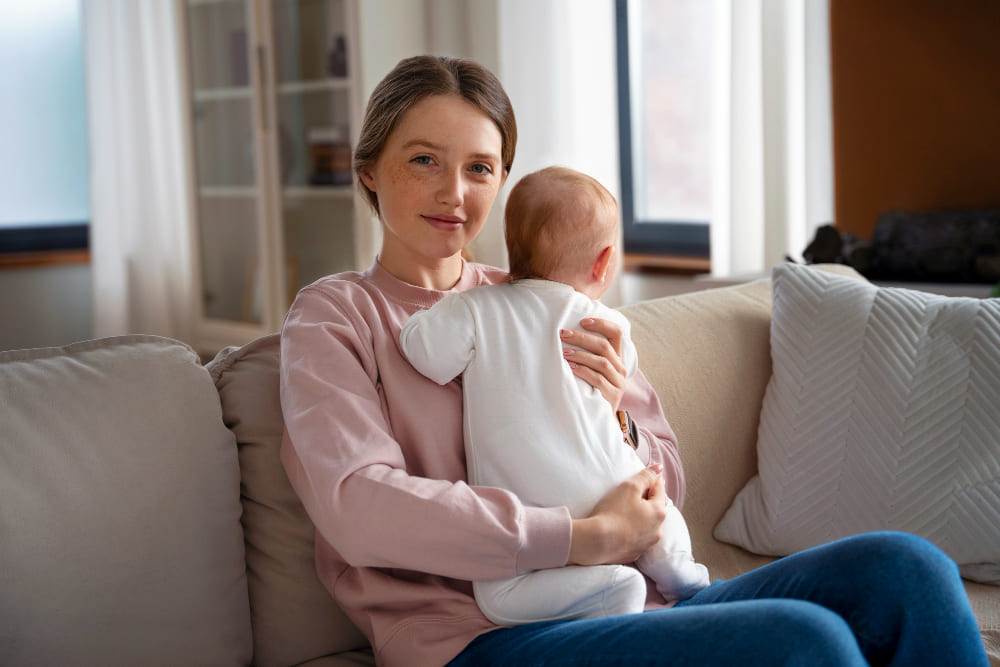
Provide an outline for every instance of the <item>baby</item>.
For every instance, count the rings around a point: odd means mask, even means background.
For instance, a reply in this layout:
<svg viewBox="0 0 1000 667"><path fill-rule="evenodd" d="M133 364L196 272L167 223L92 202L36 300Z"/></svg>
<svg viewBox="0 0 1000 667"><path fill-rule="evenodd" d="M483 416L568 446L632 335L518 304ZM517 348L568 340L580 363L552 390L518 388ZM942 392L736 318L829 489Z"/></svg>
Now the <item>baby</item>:
<svg viewBox="0 0 1000 667"><path fill-rule="evenodd" d="M624 316L598 302L615 277L619 234L617 205L610 193L591 177L569 169L552 167L525 176L511 191L505 212L505 229L511 272L510 281L450 295L428 310L415 313L402 328L399 343L415 369L441 385L463 376L465 449L470 484L507 488L528 506L567 506L573 518L585 518L608 490L645 467L608 402L596 389L574 375L565 360L559 330L578 328L582 318L597 317L618 323L623 329L622 360L630 377L637 369L637 357ZM504 625L642 612L646 598L645 572L668 602L686 598L709 584L708 569L693 560L689 533L681 513L669 500L661 540L636 561L639 570L625 565L571 566L527 572L509 579L473 582L477 603L489 620Z"/></svg>

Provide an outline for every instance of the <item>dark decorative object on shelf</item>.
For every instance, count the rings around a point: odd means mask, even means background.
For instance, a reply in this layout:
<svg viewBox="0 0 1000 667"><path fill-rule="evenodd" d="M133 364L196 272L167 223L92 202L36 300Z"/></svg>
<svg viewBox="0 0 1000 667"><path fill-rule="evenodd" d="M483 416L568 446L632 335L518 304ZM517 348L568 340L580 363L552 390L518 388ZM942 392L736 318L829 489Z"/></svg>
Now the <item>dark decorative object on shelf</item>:
<svg viewBox="0 0 1000 667"><path fill-rule="evenodd" d="M312 168L309 177L309 184L316 186L327 186L350 185L354 176L351 166L351 148L347 138L347 131L345 127L338 126L312 128L309 132L308 138L312 164Z"/></svg>
<svg viewBox="0 0 1000 667"><path fill-rule="evenodd" d="M333 42L333 47L328 56L328 72L330 76L335 77L342 78L347 76L347 57L345 36L339 35L334 37Z"/></svg>
<svg viewBox="0 0 1000 667"><path fill-rule="evenodd" d="M840 234L832 225L825 225L817 230L816 236L802 254L807 263L832 262L850 265L868 278L888 280L934 282L995 283L1000 280L1000 209L964 210L918 213L887 211L877 220L870 243L848 234Z"/></svg>

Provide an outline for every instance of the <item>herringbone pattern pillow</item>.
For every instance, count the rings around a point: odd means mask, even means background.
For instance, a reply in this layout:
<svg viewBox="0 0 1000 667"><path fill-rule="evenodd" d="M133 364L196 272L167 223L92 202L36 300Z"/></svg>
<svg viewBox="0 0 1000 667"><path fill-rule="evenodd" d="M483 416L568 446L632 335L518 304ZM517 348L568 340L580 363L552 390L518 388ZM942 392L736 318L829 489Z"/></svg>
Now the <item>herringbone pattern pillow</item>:
<svg viewBox="0 0 1000 667"><path fill-rule="evenodd" d="M948 298L905 289L877 287L867 282L788 263L773 270L774 300L771 330L773 373L765 394L758 436L758 474L742 489L714 531L717 538L762 554L783 555L858 532L888 529L916 533L936 543L960 564L966 577L1000 584L1000 299Z"/></svg>

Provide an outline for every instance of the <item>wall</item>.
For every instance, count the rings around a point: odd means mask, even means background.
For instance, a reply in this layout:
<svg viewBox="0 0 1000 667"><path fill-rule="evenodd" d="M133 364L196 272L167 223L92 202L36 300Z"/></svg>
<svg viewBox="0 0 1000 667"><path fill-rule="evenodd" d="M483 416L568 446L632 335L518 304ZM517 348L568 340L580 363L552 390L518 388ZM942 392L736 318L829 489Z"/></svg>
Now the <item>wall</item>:
<svg viewBox="0 0 1000 667"><path fill-rule="evenodd" d="M91 337L92 324L91 309L91 277L89 264L60 264L62 265L7 269L0 271L0 350L63 345Z"/></svg>
<svg viewBox="0 0 1000 667"><path fill-rule="evenodd" d="M836 227L868 239L880 213L893 208L920 211L954 208L1000 207L1000 70L1000 50L995 47L1000 29L1000 3L990 0L830 0L831 53Z"/></svg>

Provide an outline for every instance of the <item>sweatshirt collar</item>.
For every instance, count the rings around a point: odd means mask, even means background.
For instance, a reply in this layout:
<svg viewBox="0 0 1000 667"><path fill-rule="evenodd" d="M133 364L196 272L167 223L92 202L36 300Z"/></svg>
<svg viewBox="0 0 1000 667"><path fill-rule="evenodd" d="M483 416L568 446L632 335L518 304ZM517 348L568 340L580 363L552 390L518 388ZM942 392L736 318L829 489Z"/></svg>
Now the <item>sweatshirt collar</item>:
<svg viewBox="0 0 1000 667"><path fill-rule="evenodd" d="M455 292L459 292L476 286L480 283L478 273L475 268L463 259L462 264L462 271L458 281L450 290L438 290L420 287L405 282L397 278L383 268L376 259L372 266L365 272L367 279L382 293L393 300L418 306L424 308L430 307L449 294Z"/></svg>

